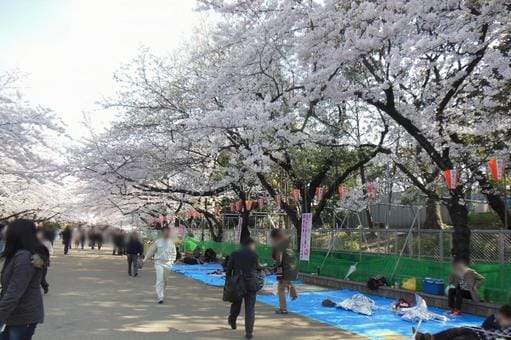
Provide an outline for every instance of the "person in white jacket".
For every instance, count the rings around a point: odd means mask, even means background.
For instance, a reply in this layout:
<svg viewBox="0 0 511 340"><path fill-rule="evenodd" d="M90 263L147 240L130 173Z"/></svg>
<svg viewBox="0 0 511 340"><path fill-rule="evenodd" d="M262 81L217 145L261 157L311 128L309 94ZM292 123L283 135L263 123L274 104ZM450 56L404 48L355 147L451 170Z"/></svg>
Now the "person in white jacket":
<svg viewBox="0 0 511 340"><path fill-rule="evenodd" d="M153 257L156 274L156 282L155 287L158 303L161 304L164 302L166 283L173 264L176 259L176 248L174 243L171 239L170 230L168 227L163 227L160 236L152 245L146 254L144 261L145 262Z"/></svg>

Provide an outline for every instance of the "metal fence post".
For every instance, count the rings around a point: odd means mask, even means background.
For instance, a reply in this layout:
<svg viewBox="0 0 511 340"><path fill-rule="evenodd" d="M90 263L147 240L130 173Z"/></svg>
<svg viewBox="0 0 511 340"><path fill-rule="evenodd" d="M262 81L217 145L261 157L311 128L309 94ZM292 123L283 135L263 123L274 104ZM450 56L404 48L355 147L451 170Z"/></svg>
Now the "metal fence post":
<svg viewBox="0 0 511 340"><path fill-rule="evenodd" d="M359 230L359 258L360 262L362 258L362 238L363 240L362 231L362 226Z"/></svg>
<svg viewBox="0 0 511 340"><path fill-rule="evenodd" d="M375 234L377 234L377 253L379 254L381 253L381 249L380 246L381 248L380 239L380 234L381 232L379 231Z"/></svg>
<svg viewBox="0 0 511 340"><path fill-rule="evenodd" d="M439 249L440 261L443 262L444 258L444 244L443 235L443 231L444 230L440 229L439 234Z"/></svg>
<svg viewBox="0 0 511 340"><path fill-rule="evenodd" d="M502 264L505 262L505 235L503 231L501 230L499 234L500 234L500 237L498 239L498 249L499 263Z"/></svg>

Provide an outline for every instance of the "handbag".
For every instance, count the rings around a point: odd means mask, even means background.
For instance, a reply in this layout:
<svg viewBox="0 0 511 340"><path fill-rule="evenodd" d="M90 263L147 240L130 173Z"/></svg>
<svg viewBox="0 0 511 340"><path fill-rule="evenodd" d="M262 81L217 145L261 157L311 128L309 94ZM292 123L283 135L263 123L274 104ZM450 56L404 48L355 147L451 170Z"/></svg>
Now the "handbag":
<svg viewBox="0 0 511 340"><path fill-rule="evenodd" d="M259 270L257 271L256 282L256 291L259 291L264 287L265 283L266 276L264 270Z"/></svg>
<svg viewBox="0 0 511 340"><path fill-rule="evenodd" d="M229 302L233 303L241 301L246 294L247 290L246 291L245 281L242 273L236 273L236 274L227 279L224 286L223 295L223 301Z"/></svg>

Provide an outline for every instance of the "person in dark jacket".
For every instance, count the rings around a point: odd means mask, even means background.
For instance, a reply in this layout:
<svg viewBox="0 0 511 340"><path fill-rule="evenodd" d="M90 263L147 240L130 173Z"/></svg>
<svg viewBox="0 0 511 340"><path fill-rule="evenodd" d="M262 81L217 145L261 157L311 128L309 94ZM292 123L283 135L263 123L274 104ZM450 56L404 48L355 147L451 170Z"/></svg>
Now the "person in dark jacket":
<svg viewBox="0 0 511 340"><path fill-rule="evenodd" d="M6 246L2 256L5 262L1 275L2 290L0 296L0 324L5 325L5 329L0 335L0 340L10 340L17 339L30 340L38 323L42 323L44 318L43 301L40 286L42 270L48 263L47 251L37 238L35 225L32 221L24 220L18 220L8 224L6 236Z"/></svg>
<svg viewBox="0 0 511 340"><path fill-rule="evenodd" d="M45 239L49 240L52 246L53 246L56 235L55 230L52 225L47 225L43 228L45 236L44 234Z"/></svg>
<svg viewBox="0 0 511 340"><path fill-rule="evenodd" d="M234 252L229 256L229 260L225 269L227 282L233 276L239 274L243 275L245 287L245 294L241 300L231 304L230 313L228 322L232 329L237 329L236 321L240 313L243 300L245 304L245 331L247 339L251 339L253 335L253 330L255 318L255 307L256 295L258 288L258 271L261 270L256 252L256 245L254 240L250 238L242 241L242 249Z"/></svg>
<svg viewBox="0 0 511 340"><path fill-rule="evenodd" d="M277 276L278 284L279 309L275 310L277 314L288 314L286 296L287 289L292 300L294 300L298 297L296 289L292 283L297 277L297 270L296 257L290 243L289 238L285 236L281 229L272 229L270 236L272 241L273 249L272 255L274 260L275 271Z"/></svg>
<svg viewBox="0 0 511 340"><path fill-rule="evenodd" d="M128 263L128 273L130 277L133 274L134 277L138 276L138 265L139 257L143 257L144 249L143 245L140 241L137 233L133 232L130 236L129 240L126 247L126 251Z"/></svg>
<svg viewBox="0 0 511 340"><path fill-rule="evenodd" d="M72 231L70 227L71 226L66 226L62 232L62 238L64 246L64 254L68 254L69 248L70 250L72 235Z"/></svg>

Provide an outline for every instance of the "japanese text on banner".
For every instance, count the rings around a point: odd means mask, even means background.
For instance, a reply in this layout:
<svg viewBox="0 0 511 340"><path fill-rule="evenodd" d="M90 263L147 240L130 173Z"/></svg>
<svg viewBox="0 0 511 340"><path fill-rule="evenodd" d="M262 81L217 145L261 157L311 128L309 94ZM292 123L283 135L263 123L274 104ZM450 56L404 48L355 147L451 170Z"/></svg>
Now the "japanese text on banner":
<svg viewBox="0 0 511 340"><path fill-rule="evenodd" d="M301 233L300 254L300 261L309 261L310 257L311 234L312 228L312 213L302 213Z"/></svg>

